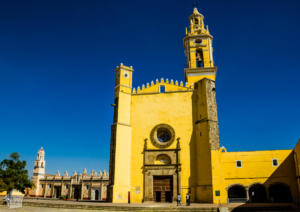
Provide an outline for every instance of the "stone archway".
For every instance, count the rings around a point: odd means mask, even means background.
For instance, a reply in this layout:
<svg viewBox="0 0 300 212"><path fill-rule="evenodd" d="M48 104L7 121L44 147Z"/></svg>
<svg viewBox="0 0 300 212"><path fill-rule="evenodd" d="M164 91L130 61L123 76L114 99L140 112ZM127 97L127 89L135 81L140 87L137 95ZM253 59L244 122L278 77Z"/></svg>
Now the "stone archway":
<svg viewBox="0 0 300 212"><path fill-rule="evenodd" d="M249 188L249 198L250 202L257 203L259 203L266 202L267 198L266 189L264 185L258 183L251 185Z"/></svg>
<svg viewBox="0 0 300 212"><path fill-rule="evenodd" d="M240 202L246 202L247 200L247 195L245 187L241 185L237 184L235 185L233 185L229 187L228 192L228 201L229 203Z"/></svg>
<svg viewBox="0 0 300 212"><path fill-rule="evenodd" d="M98 189L96 189L95 192L95 200L99 200L100 199L100 195L98 194L100 194Z"/></svg>
<svg viewBox="0 0 300 212"><path fill-rule="evenodd" d="M270 184L268 191L269 189L269 198L271 202L292 202L292 197L291 192L289 186L283 183L276 183L271 185Z"/></svg>

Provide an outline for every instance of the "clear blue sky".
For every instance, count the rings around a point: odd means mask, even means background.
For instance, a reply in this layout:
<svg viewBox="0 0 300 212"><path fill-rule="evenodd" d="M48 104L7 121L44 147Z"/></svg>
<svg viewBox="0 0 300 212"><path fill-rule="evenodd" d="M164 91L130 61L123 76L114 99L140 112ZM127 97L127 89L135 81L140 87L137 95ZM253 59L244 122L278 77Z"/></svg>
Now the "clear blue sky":
<svg viewBox="0 0 300 212"><path fill-rule="evenodd" d="M185 59L183 45L183 39L189 16L192 12L194 0L186 1L179 0L125 1L118 0L72 1L53 0L19 1L0 1L0 161L12 152L19 152L28 163L28 169L31 174L37 151L42 145L46 152L47 172L51 173L77 170L81 172L83 168L99 170L108 169L110 136L110 127L112 123L113 109L110 105L113 101L114 69L121 62L134 67L134 87L161 77L177 80L183 80ZM214 56L218 69L216 85L221 144L227 147L229 151L279 149L292 149L300 137L300 71L299 67L300 47L300 0L233 0L211 1L200 1L199 10L205 17L205 21L214 37Z"/></svg>

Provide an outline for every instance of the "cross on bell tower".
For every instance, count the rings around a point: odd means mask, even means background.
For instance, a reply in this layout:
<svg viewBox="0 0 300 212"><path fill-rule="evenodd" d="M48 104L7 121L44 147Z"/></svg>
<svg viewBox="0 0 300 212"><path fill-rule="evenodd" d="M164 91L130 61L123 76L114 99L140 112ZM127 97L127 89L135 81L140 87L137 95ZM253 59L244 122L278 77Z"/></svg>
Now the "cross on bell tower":
<svg viewBox="0 0 300 212"><path fill-rule="evenodd" d="M188 84L193 84L198 81L204 78L208 78L214 80L215 80L216 72L217 68L214 66L213 55L212 41L213 37L210 34L208 27L204 25L204 17L195 7L192 14L189 18L189 22L190 24L189 29L190 30L186 29L186 36L184 39L184 44L186 59L187 68L185 68L185 79Z"/></svg>

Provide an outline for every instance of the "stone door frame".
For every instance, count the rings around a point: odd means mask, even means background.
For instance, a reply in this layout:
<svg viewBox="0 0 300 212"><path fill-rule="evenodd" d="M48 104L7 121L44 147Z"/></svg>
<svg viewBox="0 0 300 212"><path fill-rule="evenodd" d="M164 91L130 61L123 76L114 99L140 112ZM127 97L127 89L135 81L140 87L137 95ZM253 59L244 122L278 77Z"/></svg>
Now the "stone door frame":
<svg viewBox="0 0 300 212"><path fill-rule="evenodd" d="M145 145L144 152L144 164L143 168L144 178L144 197L143 201L145 202L149 201L154 202L153 184L153 180L154 176L173 176L173 201L176 201L178 192L180 192L181 172L180 155L180 151L179 140L176 149L147 149L147 145ZM156 159L160 155L167 155L170 159L170 164L155 164Z"/></svg>

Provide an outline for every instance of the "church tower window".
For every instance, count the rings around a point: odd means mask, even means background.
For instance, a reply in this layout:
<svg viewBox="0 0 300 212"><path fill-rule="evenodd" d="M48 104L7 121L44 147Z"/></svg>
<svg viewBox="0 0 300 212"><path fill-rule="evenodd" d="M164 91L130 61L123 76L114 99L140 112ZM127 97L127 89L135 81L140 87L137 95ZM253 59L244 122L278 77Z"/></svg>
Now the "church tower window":
<svg viewBox="0 0 300 212"><path fill-rule="evenodd" d="M203 59L203 53L202 49L197 49L196 52L196 58L197 64L196 62L197 68L203 67L204 66Z"/></svg>

